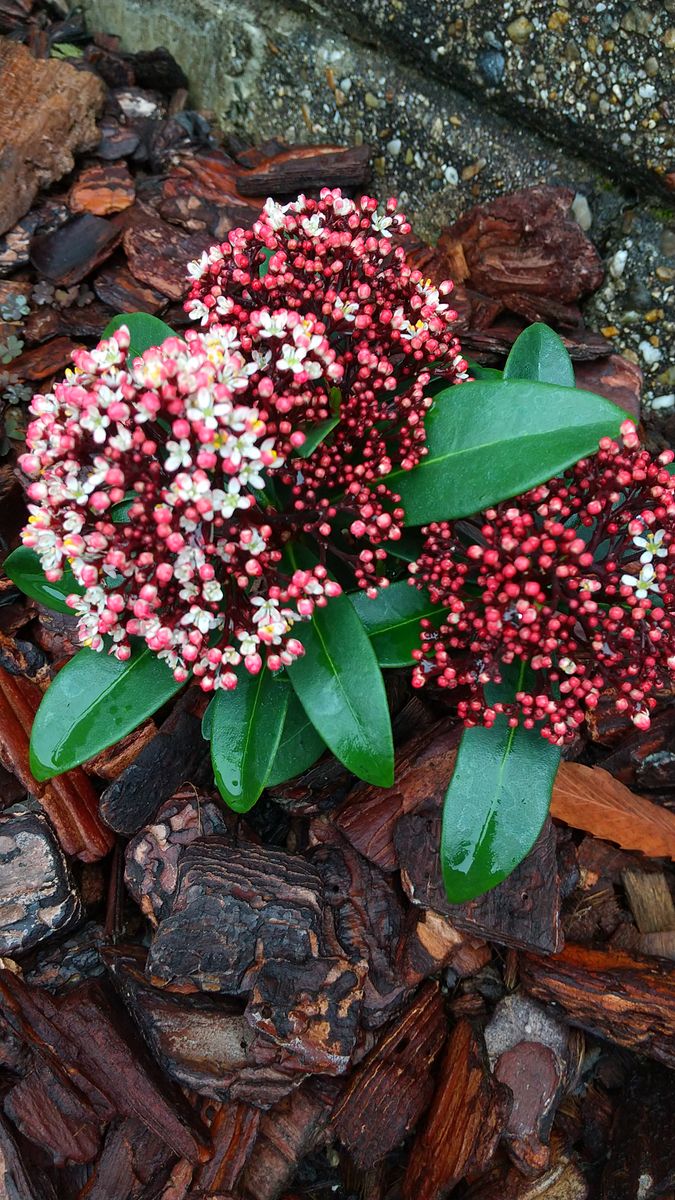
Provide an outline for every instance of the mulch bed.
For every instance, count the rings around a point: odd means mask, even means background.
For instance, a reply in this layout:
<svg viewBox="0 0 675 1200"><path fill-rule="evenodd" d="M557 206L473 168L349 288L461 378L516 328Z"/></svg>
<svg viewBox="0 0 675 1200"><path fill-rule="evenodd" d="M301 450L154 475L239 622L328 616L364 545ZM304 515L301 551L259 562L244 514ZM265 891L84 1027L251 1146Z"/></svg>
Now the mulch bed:
<svg viewBox="0 0 675 1200"><path fill-rule="evenodd" d="M437 862L440 808L461 731L441 695L413 695L406 671L392 676L390 694L398 752L397 784L383 791L359 783L331 758L266 796L245 820L223 809L216 797L200 723L205 697L193 690L85 767L42 785L31 777L27 747L32 717L54 671L73 653L73 622L22 597L0 572L0 1177L11 1200L255 1200L359 1196L369 1200L534 1200L649 1200L675 1193L675 925L670 858L675 854L675 710L667 696L647 736L618 721L608 700L559 773L552 814L531 854L511 878L481 900L454 907L445 900ZM22 296L31 312L0 323L0 345L13 335L25 346L2 370L4 436L0 491L3 550L16 546L26 506L15 470L30 393L59 378L75 345L92 344L115 312L146 310L182 329L185 263L237 225L253 221L267 193L282 201L330 182L355 195L369 183L368 148L247 146L186 107L186 79L167 51L134 55L31 0L0 0L0 87L21 72L20 104L40 107L49 67L49 102L87 81L92 107L64 128L58 163L49 145L35 179L24 173L20 131L12 133L13 194L0 181L0 212L12 214L0 243L0 308ZM571 192L541 186L477 207L443 232L435 248L410 240L409 257L434 278L452 276L464 352L498 366L525 323L543 319L563 334L580 382L639 414L640 373L583 323L578 301L602 281L599 255L570 215ZM48 56L65 43L83 52L65 60Z"/></svg>

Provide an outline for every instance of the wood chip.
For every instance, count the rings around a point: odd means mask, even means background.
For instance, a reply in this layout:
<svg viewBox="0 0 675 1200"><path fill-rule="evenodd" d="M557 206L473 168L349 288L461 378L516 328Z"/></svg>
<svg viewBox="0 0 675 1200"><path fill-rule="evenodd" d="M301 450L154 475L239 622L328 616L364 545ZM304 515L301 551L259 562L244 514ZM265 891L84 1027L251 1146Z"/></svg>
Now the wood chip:
<svg viewBox="0 0 675 1200"><path fill-rule="evenodd" d="M175 301L183 299L187 289L187 262L197 258L211 245L212 239L209 234L187 234L154 216L139 212L124 234L124 248L127 255L129 268L135 278L157 290L165 296Z"/></svg>
<svg viewBox="0 0 675 1200"><path fill-rule="evenodd" d="M96 216L105 217L128 208L135 200L135 186L131 175L125 163L115 163L108 165L98 164L85 168L78 176L70 191L68 199L69 207L73 213L90 213Z"/></svg>
<svg viewBox="0 0 675 1200"><path fill-rule="evenodd" d="M28 811L23 813L6 812L0 815L0 955L10 955L30 949L46 939L75 925L82 917L81 901L71 879L67 863L46 819L42 814Z"/></svg>
<svg viewBox="0 0 675 1200"><path fill-rule="evenodd" d="M27 212L41 187L46 187L73 169L75 151L91 148L98 139L96 120L103 105L105 90L103 82L91 72L78 70L63 60L35 58L24 45L0 36L0 89L3 99L0 123L0 233L7 231Z"/></svg>
<svg viewBox="0 0 675 1200"><path fill-rule="evenodd" d="M322 187L361 188L370 178L370 149L367 145L342 148L329 145L295 146L237 176L237 186L243 196L291 195L296 196L301 192Z"/></svg>
<svg viewBox="0 0 675 1200"><path fill-rule="evenodd" d="M122 238L123 226L87 212L73 218L68 224L54 232L39 235L31 242L31 261L40 275L52 282L67 288L80 282L110 256Z"/></svg>
<svg viewBox="0 0 675 1200"><path fill-rule="evenodd" d="M666 876L662 873L636 871L628 869L624 871L622 877L631 910L640 933L658 933L668 931L675 931L675 907Z"/></svg>
<svg viewBox="0 0 675 1200"><path fill-rule="evenodd" d="M520 977L523 988L531 995L547 1003L556 1002L560 1004L568 1020L595 1035L657 1059L671 1067L675 1067L675 969L655 959L640 958L618 950L589 948L569 943L561 953L549 959L525 954L520 958Z"/></svg>
<svg viewBox="0 0 675 1200"><path fill-rule="evenodd" d="M510 1107L507 1088L492 1079L487 1068L483 1042L467 1020L461 1020L454 1028L441 1066L439 1080L425 1127L415 1140L410 1155L402 1189L403 1200L443 1200L461 1180L471 1173L483 1170L493 1156Z"/></svg>
<svg viewBox="0 0 675 1200"><path fill-rule="evenodd" d="M447 1027L442 998L437 984L431 984L422 990L412 1005L383 1035L377 1046L352 1075L334 1113L332 1122L336 1135L347 1148L354 1163L360 1170L369 1170L401 1142L415 1125L429 1104L433 1091L432 1066L445 1041Z"/></svg>

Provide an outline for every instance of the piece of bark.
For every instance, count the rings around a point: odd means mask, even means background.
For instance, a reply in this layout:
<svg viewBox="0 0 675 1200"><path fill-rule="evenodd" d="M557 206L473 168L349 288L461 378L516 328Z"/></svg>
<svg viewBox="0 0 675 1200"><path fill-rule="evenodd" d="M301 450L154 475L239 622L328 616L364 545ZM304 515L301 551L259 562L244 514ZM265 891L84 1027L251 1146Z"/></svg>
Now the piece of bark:
<svg viewBox="0 0 675 1200"><path fill-rule="evenodd" d="M65 367L71 363L73 351L78 348L78 344L68 337L63 336L51 339L24 352L12 363L12 369L20 379L35 382L50 378L57 373L62 373Z"/></svg>
<svg viewBox="0 0 675 1200"><path fill-rule="evenodd" d="M4 1112L21 1134L47 1153L57 1168L71 1163L89 1163L97 1156L101 1139L99 1115L75 1088L53 1072L47 1063L35 1060L23 1079L9 1090L4 1100Z"/></svg>
<svg viewBox="0 0 675 1200"><path fill-rule="evenodd" d="M350 189L362 187L370 177L370 149L367 145L343 148L327 145L294 146L237 175L237 184L239 191L246 196L282 195L293 194L326 186Z"/></svg>
<svg viewBox="0 0 675 1200"><path fill-rule="evenodd" d="M580 363L575 370L576 386L604 396L623 409L637 422L640 418L642 389L644 384L644 378L639 366L618 354L611 354L609 358L587 363Z"/></svg>
<svg viewBox="0 0 675 1200"><path fill-rule="evenodd" d="M309 1080L303 1086L263 1116L259 1124L254 1150L250 1155L239 1184L237 1200L276 1200L291 1180L301 1160L324 1141L329 1120L338 1092L336 1080Z"/></svg>
<svg viewBox="0 0 675 1200"><path fill-rule="evenodd" d="M30 773L29 752L30 733L35 714L42 698L40 687L28 679L11 675L0 666L0 761L19 778L25 789L35 795L49 818L64 850L86 862L96 861L106 855L112 847L114 839L101 820L98 811L98 798L88 778L80 767L44 783L38 783Z"/></svg>
<svg viewBox="0 0 675 1200"><path fill-rule="evenodd" d="M80 898L73 884L64 854L56 841L45 817L41 813L30 812L16 813L8 812L0 815L0 955L10 955L27 951L44 940L75 925L83 917Z"/></svg>
<svg viewBox="0 0 675 1200"><path fill-rule="evenodd" d="M440 805L450 780L462 728L447 728L447 722L439 723L408 742L396 757L396 784L391 788L385 789L359 784L335 812L335 824L358 851L384 871L395 871L398 863L393 834L398 820L404 814L435 803Z"/></svg>
<svg viewBox="0 0 675 1200"><path fill-rule="evenodd" d="M107 165L98 164L85 168L78 176L69 193L68 202L73 213L90 213L96 216L104 217L123 210L131 205L135 198L135 189L133 180L125 163L116 163Z"/></svg>
<svg viewBox="0 0 675 1200"><path fill-rule="evenodd" d="M363 1000L362 1021L367 1028L379 1028L401 1003L407 993L394 966L403 923L403 908L392 883L380 870L357 853L331 821L325 818L316 818L311 824L309 833L311 862L317 867L322 878L326 900L333 913L337 938L353 963L367 962L368 968Z"/></svg>
<svg viewBox="0 0 675 1200"><path fill-rule="evenodd" d="M176 885L178 860L185 847L198 838L215 834L224 836L234 824L209 793L200 792L192 785L186 785L160 807L152 824L144 828L128 843L125 853L125 883L143 913L154 927L167 914Z"/></svg>
<svg viewBox="0 0 675 1200"><path fill-rule="evenodd" d="M661 872L646 872L627 869L622 873L622 879L636 924L641 933L656 933L670 931L675 931L675 907L666 876Z"/></svg>
<svg viewBox="0 0 675 1200"><path fill-rule="evenodd" d="M566 1147L561 1138L552 1138L552 1162L549 1168L534 1180L524 1177L518 1168L502 1163L497 1163L486 1176L475 1183L464 1193L464 1200L589 1200L589 1186L576 1158Z"/></svg>
<svg viewBox="0 0 675 1200"><path fill-rule="evenodd" d="M105 88L101 80L90 72L77 70L62 59L37 60L25 46L2 37L0 41L0 91L4 99L0 121L0 233L7 231L28 211L40 188L45 188L73 169L75 152L93 147L98 139L96 120L104 102Z"/></svg>
<svg viewBox="0 0 675 1200"><path fill-rule="evenodd" d="M150 743L157 733L157 728L153 720L149 717L144 723L120 740L85 763L84 768L87 772L109 781L116 779L136 759L143 748Z"/></svg>
<svg viewBox="0 0 675 1200"><path fill-rule="evenodd" d="M292 1055L281 1053L273 1042L253 1030L244 1015L242 1003L201 996L185 997L154 988L143 974L143 953L117 948L105 950L105 960L118 990L156 1060L169 1076L192 1091L219 1101L241 1101L265 1109L284 1098L303 1081L306 1073L290 1060Z"/></svg>
<svg viewBox="0 0 675 1200"><path fill-rule="evenodd" d="M23 964L23 979L29 985L46 989L53 993L61 993L70 987L104 973L104 966L100 956L100 950L104 940L103 927L90 920L69 937L53 945L47 944L39 949L29 961Z"/></svg>
<svg viewBox="0 0 675 1200"><path fill-rule="evenodd" d="M93 1173L84 1188L78 1194L78 1200L141 1200L146 1194L145 1185L153 1183L153 1196L157 1196L154 1185L170 1177L170 1164L174 1161L165 1144L150 1131L142 1122L133 1118L125 1118L111 1122L107 1130L102 1152L94 1167Z"/></svg>
<svg viewBox="0 0 675 1200"><path fill-rule="evenodd" d="M489 962L492 955L490 948L482 941L458 930L448 918L432 910L411 909L407 915L403 934L397 950L396 969L403 983L411 988L450 965L459 978L472 975Z"/></svg>
<svg viewBox="0 0 675 1200"><path fill-rule="evenodd" d="M434 808L406 814L397 822L394 838L404 889L412 902L448 916L457 927L506 945L537 950L543 953L556 953L564 943L560 919L560 893L556 859L556 838L551 822L547 821L530 853L507 879L478 899L462 904L452 904L447 901L441 874L438 850L441 832L441 810Z"/></svg>
<svg viewBox="0 0 675 1200"><path fill-rule="evenodd" d="M425 1126L415 1139L410 1155L402 1190L403 1200L443 1200L462 1179L486 1167L493 1155L507 1118L510 1106L507 1089L489 1076L482 1039L467 1020L460 1020L453 1030L440 1069L439 1080Z"/></svg>
<svg viewBox="0 0 675 1200"><path fill-rule="evenodd" d="M270 847L234 847L224 839L214 836L196 841L186 847L178 863L178 878L168 915L160 922L149 951L148 972L153 982L180 991L205 991L247 996L263 961L282 957L290 964L303 964L318 956L330 956L337 947L326 939L322 882L318 871L301 858Z"/></svg>
<svg viewBox="0 0 675 1200"><path fill-rule="evenodd" d="M621 1104L617 1110L612 1130L607 1159L602 1176L600 1200L654 1200L672 1193L675 1188L675 1124L673 1120L675 1088L672 1072L652 1064L636 1064L632 1072Z"/></svg>
<svg viewBox="0 0 675 1200"><path fill-rule="evenodd" d="M108 266L94 278L92 285L97 297L116 312L125 313L140 311L156 314L166 306L166 298L162 293L151 287L142 283L134 277L125 265Z"/></svg>
<svg viewBox="0 0 675 1200"><path fill-rule="evenodd" d="M100 123L99 130L99 139L96 145L95 152L97 156L105 161L113 161L131 157L138 148L140 141L140 136L135 128L111 116L104 116Z"/></svg>
<svg viewBox="0 0 675 1200"><path fill-rule="evenodd" d="M178 879L169 914L161 921L149 951L147 971L153 983L178 991L221 991L232 996L249 996L245 1016L250 1025L278 1045L295 1070L333 1074L345 1071L355 1045L367 963L346 958L325 905L321 876L302 859L268 847L234 847L222 838L212 837L195 841L185 849L178 863Z"/></svg>
<svg viewBox="0 0 675 1200"><path fill-rule="evenodd" d="M31 260L37 272L51 282L67 288L82 281L110 256L122 238L123 226L120 222L111 221L88 213L83 213L55 232L40 235L31 241Z"/></svg>
<svg viewBox="0 0 675 1200"><path fill-rule="evenodd" d="M194 709L200 700L193 689L179 699L151 742L143 748L134 761L105 789L100 798L100 812L105 823L114 831L130 836L138 832L152 817L162 803L171 797L185 780L199 781L200 772L207 763L209 756L208 745L201 736L201 717Z"/></svg>
<svg viewBox="0 0 675 1200"><path fill-rule="evenodd" d="M656 1059L671 1067L675 1066L675 968L659 960L640 958L617 950L593 949L569 943L561 953L549 959L526 954L520 957L520 977L522 986L527 993L547 1003L555 1002L560 1005L568 1021L594 1034Z"/></svg>
<svg viewBox="0 0 675 1200"><path fill-rule="evenodd" d="M442 997L437 984L428 984L396 1023L385 1031L376 1047L352 1075L333 1114L332 1125L337 1136L347 1148L354 1163L360 1170L369 1170L399 1144L416 1124L430 1101L434 1088L431 1070L446 1038L447 1027Z"/></svg>
<svg viewBox="0 0 675 1200"><path fill-rule="evenodd" d="M198 1168L194 1180L194 1191L197 1196L218 1196L233 1193L255 1147L261 1119L261 1112L247 1104L234 1102L222 1105L211 1122L210 1131L213 1154L209 1161Z"/></svg>
<svg viewBox="0 0 675 1200"><path fill-rule="evenodd" d="M152 1079L151 1063L136 1034L111 1005L100 984L88 982L70 991L56 1005L44 990L30 988L10 972L2 970L0 974L0 1001L5 1017L13 1029L63 1082L71 1083L81 1092L103 1120L108 1121L115 1115L137 1118L156 1134L173 1152L194 1162L208 1156L197 1123L177 1095L169 1098L164 1085L160 1086Z"/></svg>
<svg viewBox="0 0 675 1200"><path fill-rule="evenodd" d="M367 969L366 962L354 962L341 957L320 957L298 964L283 958L265 960L257 973L245 1011L245 1016L250 1025L284 1050L291 1050L298 1069L318 1074L339 1075L346 1071L356 1043Z"/></svg>
<svg viewBox="0 0 675 1200"><path fill-rule="evenodd" d="M31 1156L21 1151L15 1141L5 1120L0 1116L0 1177L3 1200L57 1200L54 1187L47 1177L37 1170Z"/></svg>
<svg viewBox="0 0 675 1200"><path fill-rule="evenodd" d="M197 258L211 245L212 239L209 234L187 234L157 217L140 209L124 233L124 249L127 255L129 269L136 278L173 300L183 299L187 289L187 262Z"/></svg>
<svg viewBox="0 0 675 1200"><path fill-rule="evenodd" d="M449 277L461 283L469 282L471 286L492 296L512 292L541 296L568 303L597 288L604 277L600 255L570 213L575 192L571 189L548 186L535 186L506 194L470 210L452 225L441 232L437 247L446 256Z"/></svg>
<svg viewBox="0 0 675 1200"><path fill-rule="evenodd" d="M34 208L13 227L4 237L0 237L0 278L5 276L28 264L30 255L30 247L33 236L38 232L47 232L58 228L67 222L70 214L66 204L58 200L46 200L38 206Z"/></svg>
<svg viewBox="0 0 675 1200"><path fill-rule="evenodd" d="M638 953L675 960L675 932L666 931L655 933L646 933L639 936L638 943Z"/></svg>

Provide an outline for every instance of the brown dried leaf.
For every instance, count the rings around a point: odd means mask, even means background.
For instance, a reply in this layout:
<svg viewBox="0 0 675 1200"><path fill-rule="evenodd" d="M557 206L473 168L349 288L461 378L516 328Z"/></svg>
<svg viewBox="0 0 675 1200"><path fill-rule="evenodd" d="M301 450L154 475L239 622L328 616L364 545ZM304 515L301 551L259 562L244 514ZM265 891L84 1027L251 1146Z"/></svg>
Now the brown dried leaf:
<svg viewBox="0 0 675 1200"><path fill-rule="evenodd" d="M602 768L563 762L558 771L553 791L551 814L555 818L604 840L612 841L627 850L637 850L652 857L668 857L675 860L675 813L670 811L631 791Z"/></svg>

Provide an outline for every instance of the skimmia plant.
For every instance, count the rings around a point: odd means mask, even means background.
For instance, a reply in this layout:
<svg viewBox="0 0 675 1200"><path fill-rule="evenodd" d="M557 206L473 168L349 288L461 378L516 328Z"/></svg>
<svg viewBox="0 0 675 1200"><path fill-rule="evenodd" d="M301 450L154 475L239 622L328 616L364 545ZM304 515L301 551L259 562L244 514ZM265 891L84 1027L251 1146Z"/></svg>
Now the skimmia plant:
<svg viewBox="0 0 675 1200"><path fill-rule="evenodd" d="M22 469L29 480L30 521L4 569L25 592L51 607L76 614L82 649L58 672L37 713L31 743L32 772L41 780L71 769L123 737L191 681L211 695L202 725L220 792L232 809L247 812L266 786L281 783L310 766L328 748L357 776L377 786L394 782L393 745L382 668L409 668L414 685L439 686L454 695L465 730L443 815L442 864L449 899L463 902L500 882L530 850L545 818L561 748L609 688L619 709L645 728L659 691L667 687L675 665L671 572L675 506L668 453L656 461L640 449L632 424L606 399L575 388L571 362L559 338L544 326L533 326L518 339L503 372L468 369L455 334L450 281L435 286L406 264L401 238L411 229L394 202L352 201L326 188L318 201L303 197L283 207L269 200L251 231L237 230L191 265L185 337L143 313L114 319L96 349L74 353L74 368L51 394L35 396Z"/></svg>

